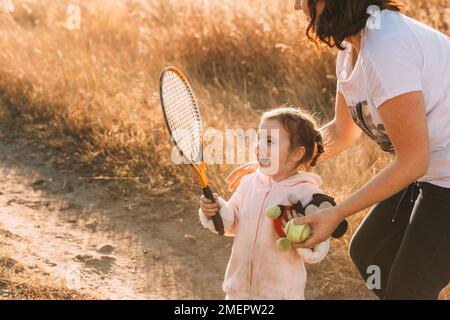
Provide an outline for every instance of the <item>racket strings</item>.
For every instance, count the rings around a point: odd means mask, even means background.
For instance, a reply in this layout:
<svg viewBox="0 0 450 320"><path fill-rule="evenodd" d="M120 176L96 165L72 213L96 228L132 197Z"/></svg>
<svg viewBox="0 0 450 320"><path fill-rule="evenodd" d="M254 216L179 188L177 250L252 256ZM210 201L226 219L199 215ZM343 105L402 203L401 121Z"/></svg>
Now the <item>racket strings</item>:
<svg viewBox="0 0 450 320"><path fill-rule="evenodd" d="M188 84L184 81L173 71L169 71L164 76L162 82L162 95L164 103L164 108L168 124L171 132L172 138L178 147L188 159L194 162L198 162L202 160L201 140L202 128L202 124L199 110L197 106L192 92Z"/></svg>

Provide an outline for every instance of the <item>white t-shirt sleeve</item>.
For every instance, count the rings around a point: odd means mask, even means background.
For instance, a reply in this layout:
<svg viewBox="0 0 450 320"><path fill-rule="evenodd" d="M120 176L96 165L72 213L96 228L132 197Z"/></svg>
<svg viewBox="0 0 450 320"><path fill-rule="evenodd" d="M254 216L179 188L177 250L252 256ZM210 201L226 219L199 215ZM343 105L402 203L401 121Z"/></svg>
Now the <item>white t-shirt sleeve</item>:
<svg viewBox="0 0 450 320"><path fill-rule="evenodd" d="M379 41L374 45L366 49L362 63L364 74L366 78L367 92L368 97L372 100L373 105L377 108L387 101L400 95L408 93L422 90L421 77L421 69L422 59L420 50L414 42L407 38L403 38L396 36L392 36Z"/></svg>

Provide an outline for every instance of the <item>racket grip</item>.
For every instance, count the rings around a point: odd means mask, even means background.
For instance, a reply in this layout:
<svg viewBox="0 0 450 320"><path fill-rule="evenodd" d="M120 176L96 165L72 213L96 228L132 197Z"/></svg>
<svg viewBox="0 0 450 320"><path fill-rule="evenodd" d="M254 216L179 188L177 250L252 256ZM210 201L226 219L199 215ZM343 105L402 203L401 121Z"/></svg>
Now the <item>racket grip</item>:
<svg viewBox="0 0 450 320"><path fill-rule="evenodd" d="M348 224L347 220L345 220L341 222L341 223L337 228L332 235L332 237L337 239L340 238L347 232L348 228Z"/></svg>
<svg viewBox="0 0 450 320"><path fill-rule="evenodd" d="M222 219L218 211L217 214L212 218L214 225L216 231L217 231L220 236L223 236L224 234L224 227ZM203 193L206 198L210 200L214 203L215 201L212 190L211 189L208 185L207 187L203 189Z"/></svg>

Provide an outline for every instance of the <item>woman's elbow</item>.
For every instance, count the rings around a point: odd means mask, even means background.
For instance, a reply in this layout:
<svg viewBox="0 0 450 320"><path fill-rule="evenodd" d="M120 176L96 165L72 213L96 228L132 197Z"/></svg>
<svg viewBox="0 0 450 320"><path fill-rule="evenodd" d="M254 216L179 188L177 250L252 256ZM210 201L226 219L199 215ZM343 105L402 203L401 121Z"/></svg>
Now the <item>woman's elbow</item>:
<svg viewBox="0 0 450 320"><path fill-rule="evenodd" d="M429 158L427 157L426 159L422 161L419 169L418 170L418 175L417 179L418 179L424 176L428 173L429 169Z"/></svg>
<svg viewBox="0 0 450 320"><path fill-rule="evenodd" d="M416 162L417 171L416 172L417 176L415 180L416 180L426 175L429 170L429 152L422 152L424 153L420 153L417 157Z"/></svg>
<svg viewBox="0 0 450 320"><path fill-rule="evenodd" d="M412 181L415 181L422 177L426 175L429 170L429 153L425 154L419 155L415 157L411 157L406 161L400 161L401 165L405 172L409 173L410 176Z"/></svg>

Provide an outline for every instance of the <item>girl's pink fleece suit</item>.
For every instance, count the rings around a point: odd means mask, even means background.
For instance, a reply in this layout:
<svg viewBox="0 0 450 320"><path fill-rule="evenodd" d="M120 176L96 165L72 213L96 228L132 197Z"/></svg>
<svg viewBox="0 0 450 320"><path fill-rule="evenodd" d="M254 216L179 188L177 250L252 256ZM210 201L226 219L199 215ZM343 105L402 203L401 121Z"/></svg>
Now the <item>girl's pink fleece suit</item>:
<svg viewBox="0 0 450 320"><path fill-rule="evenodd" d="M305 207L312 199L314 194L323 192L320 188L322 181L320 177L313 173L299 173L278 183L258 171L243 178L238 188L227 203L220 197L220 214L223 220L226 235L235 238L223 285L223 289L226 294L226 299L237 299L242 300L255 299L259 300L268 299L278 300L289 299L304 300L304 292L307 276L304 263L317 263L325 257L329 249L330 239L315 247L314 251L307 249L292 249L287 252L280 252L276 246L276 242L279 237L275 230L272 220L265 215L266 208L271 205L289 205L288 195L294 193ZM204 215L200 209L200 220L204 227L215 232L213 222Z"/></svg>

